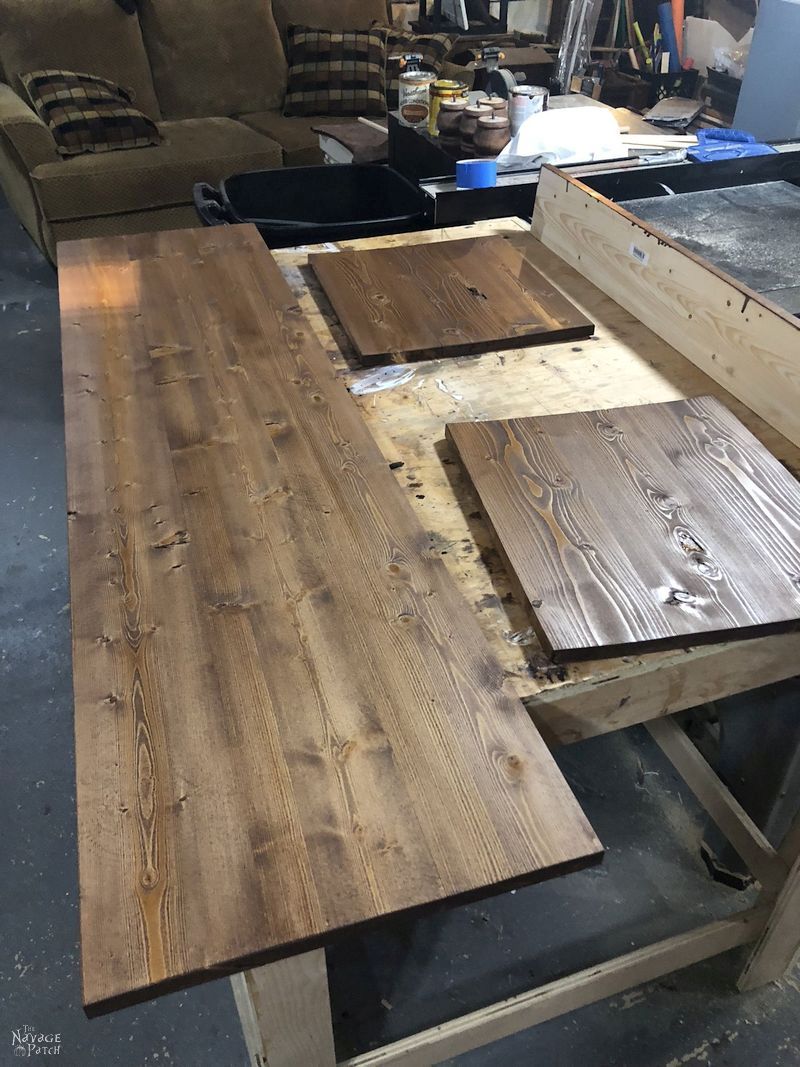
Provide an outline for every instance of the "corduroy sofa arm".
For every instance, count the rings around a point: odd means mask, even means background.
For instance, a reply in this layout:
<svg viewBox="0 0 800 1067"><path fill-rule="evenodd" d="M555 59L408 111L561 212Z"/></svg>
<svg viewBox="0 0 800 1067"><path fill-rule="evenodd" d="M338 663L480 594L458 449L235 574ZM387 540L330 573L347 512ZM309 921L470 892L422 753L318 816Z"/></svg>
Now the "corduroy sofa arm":
<svg viewBox="0 0 800 1067"><path fill-rule="evenodd" d="M58 161L60 157L53 137L47 126L24 100L8 85L0 82L0 149L14 151L28 172L40 164Z"/></svg>

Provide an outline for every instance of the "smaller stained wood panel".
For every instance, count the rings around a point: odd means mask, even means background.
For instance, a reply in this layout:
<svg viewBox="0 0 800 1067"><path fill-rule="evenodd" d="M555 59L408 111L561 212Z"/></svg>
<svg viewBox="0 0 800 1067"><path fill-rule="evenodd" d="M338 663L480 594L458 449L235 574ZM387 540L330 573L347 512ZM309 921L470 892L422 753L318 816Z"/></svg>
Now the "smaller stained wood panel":
<svg viewBox="0 0 800 1067"><path fill-rule="evenodd" d="M532 609L534 625L546 650L556 658L567 659L692 645L705 641L737 638L794 628L800 620L800 484L716 398L701 397L674 402L507 421L450 424L446 430L479 494L499 548Z"/></svg>
<svg viewBox="0 0 800 1067"><path fill-rule="evenodd" d="M591 336L595 326L526 259L524 253L500 236L309 256L309 261L355 349L363 359L389 355L419 358L479 351L487 346L499 348Z"/></svg>

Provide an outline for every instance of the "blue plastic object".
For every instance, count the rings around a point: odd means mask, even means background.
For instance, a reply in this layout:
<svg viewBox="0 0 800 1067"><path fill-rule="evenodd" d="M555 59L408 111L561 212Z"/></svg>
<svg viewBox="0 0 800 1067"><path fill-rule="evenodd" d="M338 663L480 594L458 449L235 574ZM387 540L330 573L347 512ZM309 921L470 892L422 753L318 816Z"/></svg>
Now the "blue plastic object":
<svg viewBox="0 0 800 1067"><path fill-rule="evenodd" d="M456 162L456 171L457 187L463 189L477 189L495 187L497 180L497 162L492 159L475 159Z"/></svg>
<svg viewBox="0 0 800 1067"><path fill-rule="evenodd" d="M657 10L663 45L663 50L669 52L669 73L678 73L681 69L681 59L674 27L671 3L660 3Z"/></svg>
<svg viewBox="0 0 800 1067"><path fill-rule="evenodd" d="M687 149L687 157L696 162L716 162L725 160L761 156L777 153L777 149L770 145L758 142L753 135L745 131L734 129L702 129L697 132L698 146Z"/></svg>

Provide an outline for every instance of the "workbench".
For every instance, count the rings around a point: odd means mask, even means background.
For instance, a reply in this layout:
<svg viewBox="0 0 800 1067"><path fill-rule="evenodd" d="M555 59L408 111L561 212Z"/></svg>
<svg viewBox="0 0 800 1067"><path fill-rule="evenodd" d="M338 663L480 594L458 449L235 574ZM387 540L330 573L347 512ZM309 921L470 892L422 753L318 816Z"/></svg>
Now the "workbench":
<svg viewBox="0 0 800 1067"><path fill-rule="evenodd" d="M542 652L524 607L516 600L473 491L443 435L447 421L495 419L664 401L705 394L717 395L794 474L800 473L800 449L574 269L532 237L529 224L516 217L418 233L341 243L342 250L499 235L528 251L533 263L597 326L593 338L459 358L403 364L393 369L399 384L368 392L360 391L390 377L360 365L307 261L321 247L273 253L343 384L355 397L368 426L429 535L431 550L440 555L474 612L509 682L551 746L565 744L643 723L763 887L759 906L657 943L347 1061L347 1067L433 1064L742 944L759 942L738 983L743 991L779 977L791 963L800 942L800 816L776 851L676 724L673 713L794 676L800 672L800 634L794 633L646 655L555 665ZM270 1067L308 1063L332 1064L332 1039L326 1039L327 1057L307 1058L321 1047L312 1007L325 1035L330 1029L323 957L311 954L232 979L253 1063L269 1062ZM308 974L316 975L316 999L309 993ZM305 1022L305 1038L297 1037L297 1022Z"/></svg>
<svg viewBox="0 0 800 1067"><path fill-rule="evenodd" d="M444 425L451 420L498 419L673 400L696 395L715 394L794 472L800 471L800 450L644 326L641 322L531 237L529 225L520 219L503 219L413 234L342 243L341 248L364 248L501 234L520 247L531 249L533 262L597 327L589 340L407 365L407 380L393 387L358 396L358 388L375 373L360 367L307 261L307 253L285 250L274 253L305 314L326 349L343 382L357 400L372 433L428 531L433 549L440 553L477 616L513 690L521 697L549 740L567 744L795 675L800 667L800 635L794 634L671 652L555 666L542 654L524 607L516 602L472 488L444 439Z"/></svg>
<svg viewBox="0 0 800 1067"><path fill-rule="evenodd" d="M523 248L538 268L597 326L590 340L396 366L392 387L365 393L376 371L359 366L308 266L308 251L336 252L332 247L276 252L274 257L343 388L349 389L385 462L425 532L427 556L440 561L464 598L505 679L506 692L519 698L551 747L646 722L653 736L764 889L757 906L634 951L348 1061L350 1067L384 1064L432 1064L740 945L758 942L739 983L747 989L779 977L791 963L800 938L800 818L775 850L670 717L675 712L797 674L800 633L692 649L568 665L551 664L538 645L525 610L515 599L476 500L444 440L446 421L545 414L669 400L700 394L716 394L794 473L800 469L800 449L530 234L527 223L508 218L447 230L345 243L340 247L370 247L497 234ZM123 385L131 352L136 350L132 381L148 379L147 358L160 364L159 388L183 390L196 399L188 408L172 410L171 447L187 457L185 498L207 495L194 485L203 468L190 466L192 450L230 445L223 437L202 438L199 373L189 373L200 351L192 336L185 305L176 300L175 341L158 345L145 322L141 353L136 340L141 277L112 238L85 264L78 244L65 260L71 277L62 296L63 321L73 357L66 392L76 432L88 447L95 429L81 424L81 411L104 417L96 362L110 343ZM331 1067L336 1062L327 983L324 928L307 941L285 939L285 956L232 974L234 992L253 1067ZM106 877L103 850L93 846L105 839L109 858L120 846L94 829L94 822L119 803L112 778L95 782L86 756L120 701L102 678L96 671L83 720L83 769L92 791L83 811L81 885L84 908ZM144 724L153 737L140 752L141 805L146 802L167 822L181 818L196 782L173 802L153 769L153 760L168 768L171 755L146 703L161 699L156 689L144 693ZM127 636L136 662L158 627L148 627L134 536L122 527L122 581L132 587L125 601ZM147 974L137 989L159 992L234 969L211 965L202 974L178 960L172 972L182 980L165 981L164 946L147 945ZM238 627L237 616L256 607L242 595L216 591L212 622L196 625ZM166 535L157 545L165 574L183 569L186 529ZM76 657L115 656L113 637L78 633ZM213 270L200 242L185 241L187 254L174 260L177 271ZM150 884L137 886L154 931L173 916L173 905L147 904ZM179 504L167 479L162 486L169 509L210 507L214 522L223 524L211 498ZM199 694L203 682L176 664L165 672L165 685L181 683ZM156 835L142 842L154 859L146 874L158 881L159 852L167 838ZM71 519L94 538L93 513L72 502ZM111 995L100 965L92 976L96 1003ZM102 316L131 323L129 336L103 331ZM197 525L197 534L213 559L218 535ZM133 239L160 260L163 237ZM191 905L193 886L187 883L166 887L180 899ZM165 616L189 619L188 609L164 599ZM213 818L214 791L199 789L197 798ZM120 413L139 402L126 393L111 397ZM245 388L234 401L222 398L218 418L248 396ZM268 503L287 488L255 492L256 503ZM256 937L267 916L242 915ZM219 320L209 346L223 345L225 323ZM133 448L124 435L113 443L123 459ZM267 420L268 435L284 435L287 425ZM291 553L292 535L275 543L276 551ZM228 779L219 778L220 795L234 799ZM255 240L253 228L242 228L242 247ZM230 280L232 300L247 275ZM106 493L126 492L131 485L107 485ZM346 744L336 756L344 762L352 753ZM102 495L103 472L91 478ZM172 285L164 265L155 276ZM290 308L285 329L298 328ZM280 535L264 525L260 539ZM195 744L190 729L182 735L187 746ZM581 854L588 856L594 847L588 837ZM255 437L243 445L257 456ZM221 855L233 843L219 840ZM275 735L275 751L287 740ZM109 269L100 261L108 248ZM86 551L79 536L74 551ZM350 424L351 441L361 432Z"/></svg>

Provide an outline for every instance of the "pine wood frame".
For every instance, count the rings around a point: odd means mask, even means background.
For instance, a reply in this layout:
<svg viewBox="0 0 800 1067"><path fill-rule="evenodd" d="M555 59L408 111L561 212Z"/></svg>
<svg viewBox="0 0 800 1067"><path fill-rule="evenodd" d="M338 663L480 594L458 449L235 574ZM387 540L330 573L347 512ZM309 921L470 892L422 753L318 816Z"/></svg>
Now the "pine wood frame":
<svg viewBox="0 0 800 1067"><path fill-rule="evenodd" d="M756 942L737 984L743 992L780 978L790 967L800 947L800 813L795 820L780 849L773 848L672 717L646 724L649 732L724 835L738 851L763 888L756 906L603 962L369 1052L338 1062L339 1067L426 1067L536 1025L742 945ZM232 984L253 1067L338 1067L332 1044L332 1027L323 948L234 976ZM272 996L269 1012L265 999Z"/></svg>
<svg viewBox="0 0 800 1067"><path fill-rule="evenodd" d="M740 855L763 888L757 906L643 947L367 1053L339 1062L338 1067L425 1067L528 1028L744 944L755 944L737 984L743 992L780 978L791 965L800 947L800 813L778 850L773 847L671 717L677 711L713 699L793 676L795 637L790 635L749 643L749 672L743 672L741 645L719 646L658 664L658 678L635 667L586 690L544 690L528 705L533 718L553 745L574 743L588 737L643 723L707 812ZM323 948L234 976L232 983L253 1067L336 1067ZM568 182L583 225L589 211L598 212L592 223L624 242L626 235L615 229L622 223L627 232L640 225L630 216L558 171L543 177L545 191L563 197L563 181ZM798 433L792 412L800 409L780 376L781 394L753 399L727 370L724 385L797 443ZM709 267L708 286L734 286L744 297L735 310L743 315L742 303L756 299L759 317L766 313L770 329L790 339L798 326L767 302ZM520 221L501 220L424 236L432 240L522 229ZM554 231L552 217L543 217L550 202L540 200L532 229L546 245ZM307 255L289 251L276 256L289 275L307 263ZM684 257L689 253L642 227L654 246ZM326 341L331 336L311 301L304 310ZM585 271L596 284L622 299L621 286ZM668 338L693 363L693 348L676 335ZM575 252L573 266L584 273L584 254ZM419 234L376 240L412 242ZM561 239L552 238L552 248L564 256ZM712 363L701 368L719 381ZM656 319L647 324L658 334Z"/></svg>

